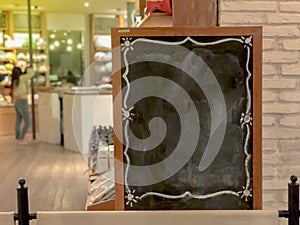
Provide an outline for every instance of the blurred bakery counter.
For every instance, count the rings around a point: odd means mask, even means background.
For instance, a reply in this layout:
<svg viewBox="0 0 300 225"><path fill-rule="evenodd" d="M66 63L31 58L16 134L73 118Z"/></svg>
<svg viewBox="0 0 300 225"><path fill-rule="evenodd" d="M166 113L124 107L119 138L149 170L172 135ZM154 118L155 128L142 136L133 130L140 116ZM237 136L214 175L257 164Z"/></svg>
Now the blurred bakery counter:
<svg viewBox="0 0 300 225"><path fill-rule="evenodd" d="M87 154L88 150L91 133L94 126L113 126L113 107L112 90L104 88L101 89L97 88L89 87L85 88L74 89L69 92L65 92L63 96L63 127L64 143L64 147L73 151L80 151L84 154Z"/></svg>
<svg viewBox="0 0 300 225"><path fill-rule="evenodd" d="M43 91L39 91L39 102L38 107L39 115L36 120L39 122L39 132L37 136L37 139L51 144L61 144L61 114L60 97L60 93L54 90L47 90Z"/></svg>
<svg viewBox="0 0 300 225"><path fill-rule="evenodd" d="M87 152L88 150L90 136L93 126L97 125L112 126L112 119L113 115L112 110L112 93L111 89L104 88L88 87L85 88L81 87L69 89L56 89L46 92L39 92L39 102L38 106L39 116L38 118L39 122L39 132L38 139L53 144L61 144L67 149L77 152L80 151Z"/></svg>
<svg viewBox="0 0 300 225"><path fill-rule="evenodd" d="M38 119L40 126L38 140L46 142L52 144L57 144L64 145L63 126L63 103L62 105L64 93L70 91L70 88L66 87L65 88L61 87L52 87L46 88L38 88L39 101L38 108L40 113Z"/></svg>

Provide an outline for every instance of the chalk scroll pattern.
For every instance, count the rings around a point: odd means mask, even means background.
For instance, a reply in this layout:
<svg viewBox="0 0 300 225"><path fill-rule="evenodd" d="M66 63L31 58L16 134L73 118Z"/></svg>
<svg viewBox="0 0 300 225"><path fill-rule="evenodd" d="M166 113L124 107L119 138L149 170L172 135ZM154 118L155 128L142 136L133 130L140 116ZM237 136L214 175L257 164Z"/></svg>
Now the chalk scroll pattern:
<svg viewBox="0 0 300 225"><path fill-rule="evenodd" d="M250 148L251 128L253 121L251 110L252 110L252 97L251 82L252 74L250 68L250 61L252 48L252 36L246 37L242 36L238 38L224 38L211 42L199 42L193 39L193 37L187 37L181 41L172 42L145 38L140 38L134 39L130 37L122 38L121 49L125 69L122 75L123 80L126 86L125 92L123 89L123 106L122 111L124 126L123 133L124 131L124 158L126 159L124 183L125 189L125 205L130 207L150 196L173 200L185 198L187 197L200 200L208 199L223 195L231 195L243 199L247 202L251 200L252 196L251 179L251 164L252 152ZM132 188L130 183L128 183L128 176L131 160L128 151L132 147L132 143L130 143L130 138L131 133L129 124L135 115L132 111L134 110L134 105L128 105L128 97L131 91L132 85L128 78L129 72L129 65L127 57L127 53L130 51L135 51L135 43L151 43L169 46L177 46L189 42L198 46L211 46L228 42L236 42L241 44L246 50L247 54L247 58L245 66L247 73L245 82L247 95L247 104L245 112L241 113L240 118L240 126L245 132L246 137L243 146L243 150L245 157L244 166L246 177L245 185L241 187L239 191L228 190L224 190L198 195L200 194L194 194L188 190L179 195L173 195L157 192L153 192L151 191L136 195L136 190ZM210 166L214 158L217 156L218 152L216 152L215 155L209 163L201 168L201 161L199 167L199 172L203 171ZM217 126L221 126L219 122ZM164 126L162 130L166 129ZM203 157L205 157L205 151Z"/></svg>

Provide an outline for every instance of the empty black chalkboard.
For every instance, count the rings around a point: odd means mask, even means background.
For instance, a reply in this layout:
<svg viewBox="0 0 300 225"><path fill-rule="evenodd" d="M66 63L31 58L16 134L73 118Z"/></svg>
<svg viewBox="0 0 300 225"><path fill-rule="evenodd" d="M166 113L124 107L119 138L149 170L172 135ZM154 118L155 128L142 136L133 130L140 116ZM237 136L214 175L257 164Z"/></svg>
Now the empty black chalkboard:
<svg viewBox="0 0 300 225"><path fill-rule="evenodd" d="M116 158L124 164L116 163L116 208L128 210L233 209L261 209L261 28L251 28L161 28L113 29L113 53L114 73L113 77L114 99L114 124L116 135L115 146Z"/></svg>

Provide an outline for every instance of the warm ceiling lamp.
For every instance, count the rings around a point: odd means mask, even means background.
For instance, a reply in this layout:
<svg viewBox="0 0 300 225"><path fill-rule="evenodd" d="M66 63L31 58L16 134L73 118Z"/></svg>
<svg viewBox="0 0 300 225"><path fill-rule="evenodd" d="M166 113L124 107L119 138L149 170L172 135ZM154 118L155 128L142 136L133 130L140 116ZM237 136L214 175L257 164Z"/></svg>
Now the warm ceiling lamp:
<svg viewBox="0 0 300 225"><path fill-rule="evenodd" d="M85 2L84 5L84 7L89 7L90 6L89 2Z"/></svg>

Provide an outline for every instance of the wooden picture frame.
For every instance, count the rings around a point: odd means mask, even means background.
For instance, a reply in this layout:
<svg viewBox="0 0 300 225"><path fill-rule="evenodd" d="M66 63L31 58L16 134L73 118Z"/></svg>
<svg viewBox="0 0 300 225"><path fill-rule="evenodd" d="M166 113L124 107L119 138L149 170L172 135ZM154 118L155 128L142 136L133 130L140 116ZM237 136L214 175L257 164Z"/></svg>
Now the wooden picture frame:
<svg viewBox="0 0 300 225"><path fill-rule="evenodd" d="M191 28L177 27L159 28L112 28L113 65L114 129L116 196L116 210L144 210L219 209L262 209L262 56L262 27L195 27ZM162 119L152 119L161 115ZM153 140L162 142L153 144ZM180 145L182 140L185 145ZM162 120L166 121L164 126Z"/></svg>

